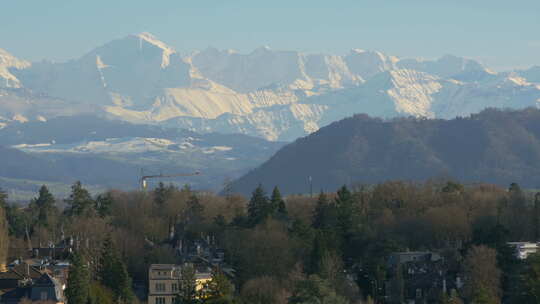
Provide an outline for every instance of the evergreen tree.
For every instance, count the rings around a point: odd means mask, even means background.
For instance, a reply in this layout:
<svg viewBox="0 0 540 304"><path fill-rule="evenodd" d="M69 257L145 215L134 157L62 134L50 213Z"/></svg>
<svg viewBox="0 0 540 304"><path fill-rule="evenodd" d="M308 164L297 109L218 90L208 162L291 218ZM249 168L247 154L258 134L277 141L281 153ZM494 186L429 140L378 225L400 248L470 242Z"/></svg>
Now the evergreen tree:
<svg viewBox="0 0 540 304"><path fill-rule="evenodd" d="M269 214L268 212L270 209L269 207L270 203L268 198L264 190L260 184L253 192L252 196L248 204L248 218L251 225L254 226L262 222L266 219Z"/></svg>
<svg viewBox="0 0 540 304"><path fill-rule="evenodd" d="M4 207L0 205L0 271L4 271L4 269L2 269L7 263L9 244L9 238L8 233L9 229L8 224L6 217L6 212Z"/></svg>
<svg viewBox="0 0 540 304"><path fill-rule="evenodd" d="M317 229L321 229L325 230L328 229L333 229L337 226L338 222L338 217L337 210L334 204L329 201L325 193L321 192L319 196L313 217L313 227Z"/></svg>
<svg viewBox="0 0 540 304"><path fill-rule="evenodd" d="M113 200L112 194L110 192L106 192L108 193L98 195L95 201L95 209L100 217L105 217L110 215L112 210Z"/></svg>
<svg viewBox="0 0 540 304"><path fill-rule="evenodd" d="M171 184L167 188L163 182L159 182L158 186L154 190L154 200L157 205L164 205L167 200L175 190L175 187ZM181 191L184 191L185 187L184 185L184 189Z"/></svg>
<svg viewBox="0 0 540 304"><path fill-rule="evenodd" d="M67 285L65 292L67 299L70 304L87 304L89 299L89 294L90 280L88 268L84 259L79 253L75 253L72 257L68 280Z"/></svg>
<svg viewBox="0 0 540 304"><path fill-rule="evenodd" d="M130 303L134 296L131 287L131 279L128 274L125 266L119 254L110 237L105 239L102 249L99 268L99 279L102 284L112 290L117 299L125 303Z"/></svg>
<svg viewBox="0 0 540 304"><path fill-rule="evenodd" d="M49 223L50 219L53 214L57 213L56 203L53 196L45 185L42 185L39 191L39 194L37 198L32 201L31 206L35 206L37 209L37 216L38 223L46 227Z"/></svg>
<svg viewBox="0 0 540 304"><path fill-rule="evenodd" d="M187 226L197 226L203 222L204 216L204 206L200 203L199 199L196 195L192 194L186 204L188 206L184 212L184 220Z"/></svg>
<svg viewBox="0 0 540 304"><path fill-rule="evenodd" d="M77 181L72 185L71 190L72 190L70 196L65 201L68 206L66 210L68 215L83 216L88 216L93 212L93 208L95 204L89 192L84 188L82 186L81 182Z"/></svg>
<svg viewBox="0 0 540 304"><path fill-rule="evenodd" d="M278 219L284 220L287 219L288 215L285 203L277 186L275 186L272 192L272 194L270 200L270 207L269 214L272 214Z"/></svg>
<svg viewBox="0 0 540 304"><path fill-rule="evenodd" d="M336 206L338 209L338 215L339 225L341 229L343 234L350 233L353 228L354 222L354 215L356 214L353 203L353 198L352 194L344 184L337 192L337 196L335 200L336 202Z"/></svg>

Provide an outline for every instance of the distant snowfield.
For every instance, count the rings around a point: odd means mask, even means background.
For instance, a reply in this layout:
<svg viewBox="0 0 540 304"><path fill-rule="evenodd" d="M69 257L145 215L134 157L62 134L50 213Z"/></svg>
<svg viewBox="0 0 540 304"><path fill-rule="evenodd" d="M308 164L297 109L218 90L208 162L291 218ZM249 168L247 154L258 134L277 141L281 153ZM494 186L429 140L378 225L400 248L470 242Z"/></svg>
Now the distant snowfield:
<svg viewBox="0 0 540 304"><path fill-rule="evenodd" d="M25 152L42 153L77 153L100 154L132 154L153 152L174 153L199 152L206 154L225 152L233 150L233 148L228 146L222 146L200 147L193 143L197 139L189 137L181 141L173 141L168 139L156 138L148 138L135 137L131 138L113 138L102 141L87 141L69 144L61 144L47 143L28 145L30 144L23 144L12 146Z"/></svg>
<svg viewBox="0 0 540 304"><path fill-rule="evenodd" d="M30 63L19 59L0 49L0 117L0 128L10 124L38 120L44 121L53 117L91 113L140 124L155 124L170 128L181 128L199 132L238 133L261 137L269 140L290 141L315 131L335 121L358 113L387 118L406 116L437 118L452 118L478 112L488 107L519 109L538 106L540 102L540 66L527 70L496 73L474 60L447 55L437 60L404 59L374 51L354 49L345 55L309 54L293 51L277 51L264 46L248 54L210 48L184 57L148 32L115 40L97 48L78 59L63 63L44 62ZM86 151L108 151L112 147L138 151L142 149L167 149L167 144L182 150L181 143L168 143L146 139L132 139L128 142L116 143L112 140L105 143L85 143L75 147L64 147L60 149L82 153Z"/></svg>

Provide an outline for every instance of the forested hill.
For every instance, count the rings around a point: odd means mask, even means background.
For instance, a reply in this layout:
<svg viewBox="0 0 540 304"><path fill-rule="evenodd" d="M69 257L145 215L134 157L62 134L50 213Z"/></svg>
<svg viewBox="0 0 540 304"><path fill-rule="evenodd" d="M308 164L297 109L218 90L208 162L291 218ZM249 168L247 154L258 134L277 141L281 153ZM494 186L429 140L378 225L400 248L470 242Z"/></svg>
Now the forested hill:
<svg viewBox="0 0 540 304"><path fill-rule="evenodd" d="M450 177L466 182L482 181L504 185L516 182L523 186L537 188L540 184L540 110L531 108L521 111L514 111L489 109L469 117L449 120L433 120L409 118L386 121L361 114L334 123L306 137L301 138L279 150L269 161L232 183L232 190L247 194L260 183L268 189L276 185L285 193L309 193L309 179L311 175L314 191L336 189L340 184L371 183L397 179L418 180L441 177Z"/></svg>

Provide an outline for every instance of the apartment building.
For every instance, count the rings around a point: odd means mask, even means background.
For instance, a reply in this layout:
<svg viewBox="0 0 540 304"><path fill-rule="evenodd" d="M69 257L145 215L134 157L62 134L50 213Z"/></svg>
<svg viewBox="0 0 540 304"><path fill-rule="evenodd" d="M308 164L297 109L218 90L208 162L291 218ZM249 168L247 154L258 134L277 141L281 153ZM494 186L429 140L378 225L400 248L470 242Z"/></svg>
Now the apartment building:
<svg viewBox="0 0 540 304"><path fill-rule="evenodd" d="M181 275L181 265L165 264L152 264L149 269L149 283L148 304L173 304L175 298L178 293L180 275Z"/></svg>
<svg viewBox="0 0 540 304"><path fill-rule="evenodd" d="M181 274L182 265L166 264L151 264L149 271L149 285L148 304L173 304L179 290L179 281ZM211 270L207 267L195 267L196 290L199 291L211 280Z"/></svg>

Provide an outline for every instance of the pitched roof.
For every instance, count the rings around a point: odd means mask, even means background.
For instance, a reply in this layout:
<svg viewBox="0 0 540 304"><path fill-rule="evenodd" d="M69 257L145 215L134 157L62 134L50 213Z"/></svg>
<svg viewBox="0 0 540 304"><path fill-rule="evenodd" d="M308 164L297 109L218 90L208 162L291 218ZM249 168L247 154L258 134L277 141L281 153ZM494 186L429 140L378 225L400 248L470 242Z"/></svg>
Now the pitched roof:
<svg viewBox="0 0 540 304"><path fill-rule="evenodd" d="M28 277L32 279L37 279L41 277L42 273L37 269L25 263L22 263L12 268L13 271L23 276L24 277Z"/></svg>
<svg viewBox="0 0 540 304"><path fill-rule="evenodd" d="M13 271L14 270L8 270L10 271L0 273L0 280L20 280L24 279L24 276L23 276L18 273Z"/></svg>

